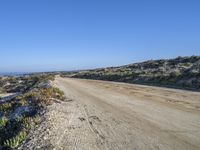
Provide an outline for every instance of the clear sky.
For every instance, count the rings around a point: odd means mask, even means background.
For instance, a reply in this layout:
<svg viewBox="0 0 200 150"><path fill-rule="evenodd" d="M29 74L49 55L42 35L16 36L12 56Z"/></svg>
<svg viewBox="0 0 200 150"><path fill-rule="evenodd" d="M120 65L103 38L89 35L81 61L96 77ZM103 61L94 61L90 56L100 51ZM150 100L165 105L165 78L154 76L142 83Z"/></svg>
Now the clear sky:
<svg viewBox="0 0 200 150"><path fill-rule="evenodd" d="M16 72L39 71L68 70L92 68L107 66L113 66L126 64L150 59L167 58L171 58L179 56L194 55L200 55L200 0L0 0L0 72Z"/></svg>

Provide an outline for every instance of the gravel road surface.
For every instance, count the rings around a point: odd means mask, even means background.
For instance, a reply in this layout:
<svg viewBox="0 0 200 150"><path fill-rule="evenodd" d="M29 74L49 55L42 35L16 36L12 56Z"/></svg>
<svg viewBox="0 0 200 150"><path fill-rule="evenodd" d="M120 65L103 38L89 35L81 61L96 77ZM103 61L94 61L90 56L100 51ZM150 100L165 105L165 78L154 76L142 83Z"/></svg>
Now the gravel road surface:
<svg viewBox="0 0 200 150"><path fill-rule="evenodd" d="M158 149L165 150L200 150L200 93L187 91L139 85L101 81L66 78L57 77L55 83L58 87L64 91L67 98L67 100L63 102L57 102L48 108L48 112L46 114L46 121L39 126L30 137L30 140L20 148L33 149L55 149L78 150L152 150Z"/></svg>

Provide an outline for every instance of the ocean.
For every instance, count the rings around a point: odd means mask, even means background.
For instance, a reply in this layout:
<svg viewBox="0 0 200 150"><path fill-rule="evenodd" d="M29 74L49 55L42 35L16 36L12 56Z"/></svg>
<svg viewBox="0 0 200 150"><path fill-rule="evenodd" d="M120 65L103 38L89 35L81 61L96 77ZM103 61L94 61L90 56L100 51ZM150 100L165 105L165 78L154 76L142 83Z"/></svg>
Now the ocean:
<svg viewBox="0 0 200 150"><path fill-rule="evenodd" d="M23 72L18 73L12 72L0 72L0 75L1 77L6 76L11 76L18 77L22 76L29 73L25 72L27 73Z"/></svg>

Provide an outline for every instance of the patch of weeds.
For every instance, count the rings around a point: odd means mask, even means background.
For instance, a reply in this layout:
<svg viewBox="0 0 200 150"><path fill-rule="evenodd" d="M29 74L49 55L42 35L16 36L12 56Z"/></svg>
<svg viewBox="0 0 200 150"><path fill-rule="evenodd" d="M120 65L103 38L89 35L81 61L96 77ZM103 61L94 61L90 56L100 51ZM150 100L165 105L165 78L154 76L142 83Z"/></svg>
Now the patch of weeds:
<svg viewBox="0 0 200 150"><path fill-rule="evenodd" d="M13 108L13 103L11 102L6 102L1 104L0 105L0 112L5 113L8 111L12 110Z"/></svg>
<svg viewBox="0 0 200 150"><path fill-rule="evenodd" d="M3 145L6 147L14 149L15 148L24 140L27 134L26 131L20 131L16 136L11 138L11 139L6 140Z"/></svg>
<svg viewBox="0 0 200 150"><path fill-rule="evenodd" d="M6 118L1 118L0 121L0 128L6 127L5 126L8 121L8 119Z"/></svg>
<svg viewBox="0 0 200 150"><path fill-rule="evenodd" d="M52 104L52 98L54 98L58 99L63 100L65 99L64 92L63 92L59 89L54 87L50 87L46 89L36 89L26 94L25 98L27 99L31 99L33 105L35 106L44 107L49 105Z"/></svg>
<svg viewBox="0 0 200 150"><path fill-rule="evenodd" d="M55 96L54 97L58 99L63 100L65 99L64 92L59 89L60 88L55 87L51 88L53 89L53 92Z"/></svg>
<svg viewBox="0 0 200 150"><path fill-rule="evenodd" d="M6 120L1 121L1 124L2 128L0 128L0 145L2 145L6 150L6 148L9 149L9 148L13 149L17 147L26 137L27 134L29 130L35 126L38 122L39 120L37 116L33 117L20 116L22 117L18 117L13 120Z"/></svg>
<svg viewBox="0 0 200 150"><path fill-rule="evenodd" d="M19 100L18 103L20 106L27 106L29 104L27 100L23 98Z"/></svg>

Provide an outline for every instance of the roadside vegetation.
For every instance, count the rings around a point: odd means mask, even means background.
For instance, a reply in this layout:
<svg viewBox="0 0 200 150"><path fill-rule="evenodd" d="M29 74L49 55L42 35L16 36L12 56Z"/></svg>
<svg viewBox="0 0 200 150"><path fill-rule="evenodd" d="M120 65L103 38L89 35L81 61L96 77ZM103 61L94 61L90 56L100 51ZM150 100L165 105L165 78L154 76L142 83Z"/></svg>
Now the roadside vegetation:
<svg viewBox="0 0 200 150"><path fill-rule="evenodd" d="M23 85L23 90L19 89L18 89L21 93L16 97L8 101L5 101L1 102L0 100L0 149L13 149L17 148L20 143L25 139L30 130L34 128L40 121L40 112L45 110L45 107L52 104L54 99L63 100L65 99L64 94L61 90L52 86L51 87L51 83L54 79L54 76L50 75L35 75L27 77L18 79L12 79L14 83L19 83L18 80L22 80L23 78L23 84L30 83L27 85ZM6 90L10 90L7 87ZM12 86L11 89L13 88Z"/></svg>
<svg viewBox="0 0 200 150"><path fill-rule="evenodd" d="M64 73L60 74L63 76L68 76L76 78L80 78L100 80L114 81L132 83L152 85L177 88L186 89L196 90L200 90L200 56L193 56L189 57L178 57L174 59L149 60L145 62L132 64L118 67L103 68L99 69L80 71L76 72Z"/></svg>

